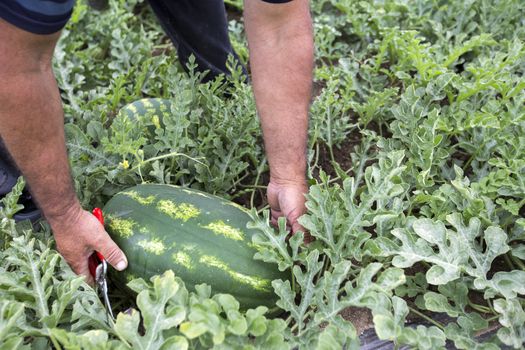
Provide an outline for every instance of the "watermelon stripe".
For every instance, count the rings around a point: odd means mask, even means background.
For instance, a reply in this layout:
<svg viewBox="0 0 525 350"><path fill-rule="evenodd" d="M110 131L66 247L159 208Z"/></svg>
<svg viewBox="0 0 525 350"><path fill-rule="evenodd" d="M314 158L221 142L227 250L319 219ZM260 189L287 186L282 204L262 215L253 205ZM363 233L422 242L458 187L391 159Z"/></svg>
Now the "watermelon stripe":
<svg viewBox="0 0 525 350"><path fill-rule="evenodd" d="M164 244L161 240L157 238L153 238L152 240L148 240L144 239L139 241L138 245L143 248L146 252L157 255L162 255L166 250L166 248Z"/></svg>
<svg viewBox="0 0 525 350"><path fill-rule="evenodd" d="M124 238L128 238L132 236L133 236L133 229L136 224L133 220L130 219L114 218L110 216L106 216L109 222L109 227L113 232L117 233L120 237Z"/></svg>
<svg viewBox="0 0 525 350"><path fill-rule="evenodd" d="M122 194L127 196L135 200L141 204L143 205L147 205L151 204L155 201L156 197L153 195L151 195L147 197L140 196L136 191L130 191L126 192L122 192Z"/></svg>
<svg viewBox="0 0 525 350"><path fill-rule="evenodd" d="M244 240L244 236L243 232L229 225L225 224L223 220L220 220L209 223L208 225L200 226L211 231L215 234L222 235L229 239L241 241Z"/></svg>
<svg viewBox="0 0 525 350"><path fill-rule="evenodd" d="M196 217L200 215L200 210L192 204L187 203L183 203L177 204L170 200L160 200L157 204L157 209L163 213L175 219L180 219L185 222L192 218Z"/></svg>
<svg viewBox="0 0 525 350"><path fill-rule="evenodd" d="M229 275L234 279L239 282L250 286L257 290L264 291L270 291L271 281L257 277L253 276L249 276L238 272L234 270L225 263L216 257L204 255L199 260L200 263L217 268L225 272Z"/></svg>
<svg viewBox="0 0 525 350"><path fill-rule="evenodd" d="M189 270L193 269L192 263L192 259L189 254L183 251L179 251L179 252L173 254L172 257L175 263L181 265Z"/></svg>

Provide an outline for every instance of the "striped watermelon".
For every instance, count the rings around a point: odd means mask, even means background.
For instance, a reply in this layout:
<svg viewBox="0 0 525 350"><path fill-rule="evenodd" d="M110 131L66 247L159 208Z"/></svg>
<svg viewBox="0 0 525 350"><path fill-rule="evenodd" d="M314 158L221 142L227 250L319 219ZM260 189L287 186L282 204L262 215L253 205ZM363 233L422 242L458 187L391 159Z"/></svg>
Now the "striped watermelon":
<svg viewBox="0 0 525 350"><path fill-rule="evenodd" d="M115 275L121 282L138 277L146 279L170 269L183 280L190 289L197 284L205 283L211 286L214 293L230 293L239 300L242 308L251 308L261 305L273 308L277 299L270 282L275 279L287 279L290 274L280 272L275 265L252 259L256 251L251 241L254 232L245 227L251 219L248 211L237 204L197 190L168 185L143 184L120 192L109 201L104 208L107 230L115 241L127 255L129 262L129 269Z"/></svg>
<svg viewBox="0 0 525 350"><path fill-rule="evenodd" d="M119 116L124 116L132 121L140 120L149 127L145 131L147 136L151 138L155 135L155 130L161 128L163 125L163 119L167 114L171 112L171 100L159 98L144 98L128 104L119 110Z"/></svg>

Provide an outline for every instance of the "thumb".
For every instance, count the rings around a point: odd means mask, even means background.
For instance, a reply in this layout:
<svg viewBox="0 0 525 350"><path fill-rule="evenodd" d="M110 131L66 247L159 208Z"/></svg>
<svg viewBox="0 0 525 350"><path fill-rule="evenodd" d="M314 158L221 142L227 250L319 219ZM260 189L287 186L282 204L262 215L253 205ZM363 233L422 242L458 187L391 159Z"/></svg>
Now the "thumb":
<svg viewBox="0 0 525 350"><path fill-rule="evenodd" d="M109 236L105 231L103 237L100 241L99 247L94 248L102 254L109 264L113 266L116 270L121 271L127 268L128 262L126 256L113 240Z"/></svg>
<svg viewBox="0 0 525 350"><path fill-rule="evenodd" d="M300 231L301 232L303 232L304 236L304 242L307 244L311 243L314 239L310 233L296 220L292 225L292 233L294 234Z"/></svg>

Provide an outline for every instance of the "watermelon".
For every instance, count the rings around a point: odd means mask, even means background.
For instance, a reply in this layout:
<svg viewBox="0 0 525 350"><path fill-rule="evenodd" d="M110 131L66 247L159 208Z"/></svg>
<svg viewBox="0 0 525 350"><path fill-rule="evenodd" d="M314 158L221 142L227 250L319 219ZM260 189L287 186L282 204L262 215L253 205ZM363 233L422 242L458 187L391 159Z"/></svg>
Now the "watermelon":
<svg viewBox="0 0 525 350"><path fill-rule="evenodd" d="M145 131L145 135L149 138L155 137L155 130L163 127L163 118L171 112L171 100L160 98L144 98L128 104L119 110L119 116L127 118L132 121L140 120L143 123L148 126Z"/></svg>
<svg viewBox="0 0 525 350"><path fill-rule="evenodd" d="M252 308L263 305L273 309L277 300L270 282L275 279L287 280L290 276L290 272L280 272L275 264L268 263L253 259L256 249L251 240L254 231L247 228L247 224L251 219L249 211L234 203L200 191L171 185L142 184L128 189L115 195L104 207L107 231L125 253L129 262L128 268L123 272L116 272L111 276L123 285L128 280L138 277L148 279L167 270L171 270L184 281L187 287L191 289L198 284L205 283L211 286L214 293L228 293L237 298L243 309Z"/></svg>

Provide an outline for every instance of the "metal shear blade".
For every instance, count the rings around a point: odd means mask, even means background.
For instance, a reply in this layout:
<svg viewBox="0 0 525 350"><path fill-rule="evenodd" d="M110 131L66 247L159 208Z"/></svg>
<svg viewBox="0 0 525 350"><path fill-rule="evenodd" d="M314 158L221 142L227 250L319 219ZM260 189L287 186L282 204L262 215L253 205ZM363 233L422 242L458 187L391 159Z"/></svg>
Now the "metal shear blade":
<svg viewBox="0 0 525 350"><path fill-rule="evenodd" d="M108 289L106 276L107 272L107 262L103 259L100 264L97 266L96 270L95 279L98 291L101 292L104 302L106 310L109 316L114 320L114 317L108 295Z"/></svg>

